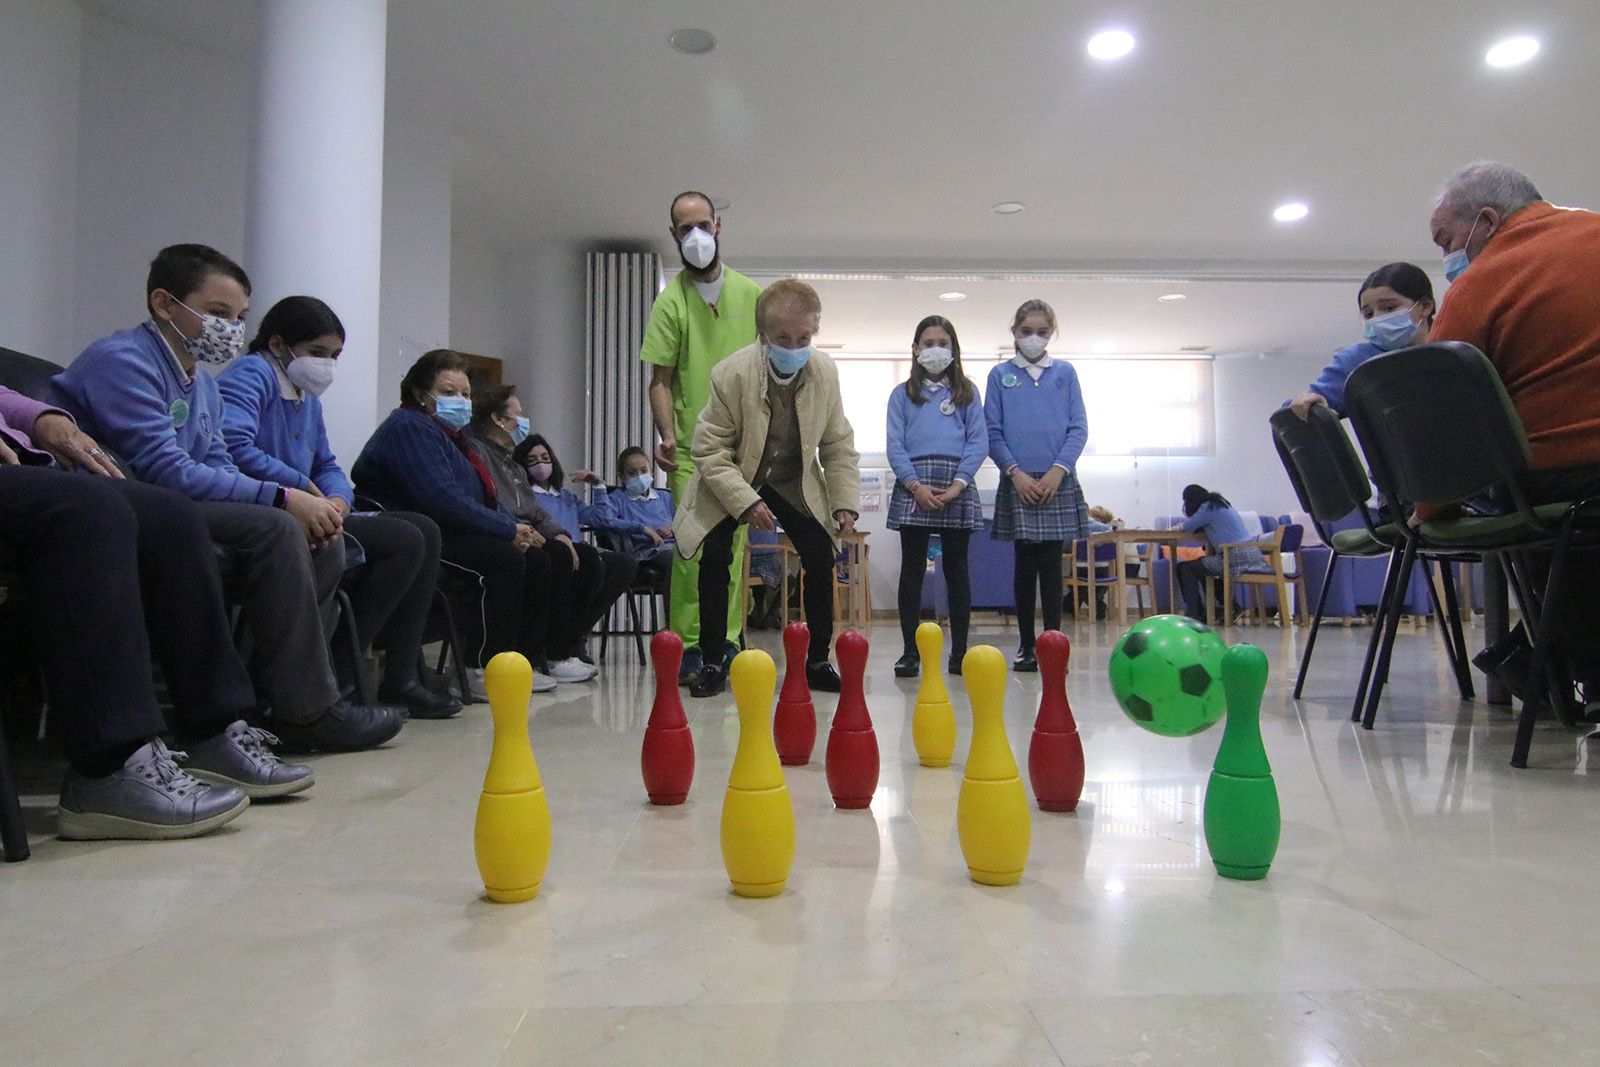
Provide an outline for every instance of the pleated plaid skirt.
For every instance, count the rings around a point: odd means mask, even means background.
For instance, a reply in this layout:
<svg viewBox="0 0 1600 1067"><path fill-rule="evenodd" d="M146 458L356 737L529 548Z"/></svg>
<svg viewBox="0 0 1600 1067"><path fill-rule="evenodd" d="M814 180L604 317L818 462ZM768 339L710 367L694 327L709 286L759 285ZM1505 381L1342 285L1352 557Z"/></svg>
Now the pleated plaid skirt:
<svg viewBox="0 0 1600 1067"><path fill-rule="evenodd" d="M1035 506L1022 503L1010 479L1003 476L996 495L994 519L991 534L996 540L1019 541L1057 541L1068 542L1083 537L1089 520L1086 503L1075 474L1069 473L1064 476L1055 495L1046 504ZM1030 475L1035 478L1042 478L1044 471Z"/></svg>
<svg viewBox="0 0 1600 1067"><path fill-rule="evenodd" d="M982 524L982 507L976 490L970 483L963 493L939 511L928 511L917 508L912 494L897 480L892 493L887 521L888 529L898 530L904 526L927 527L937 529L980 529ZM931 487L950 485L958 473L959 457L935 455L914 458L912 462L919 480Z"/></svg>

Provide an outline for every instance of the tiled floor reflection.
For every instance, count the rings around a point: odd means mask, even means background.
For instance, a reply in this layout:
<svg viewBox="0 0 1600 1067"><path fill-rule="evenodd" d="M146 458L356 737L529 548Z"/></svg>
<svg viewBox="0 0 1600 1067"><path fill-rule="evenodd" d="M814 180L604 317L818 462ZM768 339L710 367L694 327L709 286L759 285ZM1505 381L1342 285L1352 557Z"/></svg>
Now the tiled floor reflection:
<svg viewBox="0 0 1600 1067"><path fill-rule="evenodd" d="M538 703L531 727L553 812L556 841L541 897L518 907L485 903L472 857L472 822L491 732L486 707L448 723L413 722L386 751L318 760L318 784L306 797L255 807L226 831L194 842L71 844L50 837L52 795L28 797L36 857L0 870L0 1045L6 1063L609 1063L1536 1064L1600 1062L1596 932L1587 905L1596 880L1596 790L1582 733L1547 724L1538 733L1530 771L1510 769L1510 714L1454 698L1435 631L1402 632L1386 705L1370 734L1347 722L1367 630L1325 630L1304 702L1287 699L1302 633L1247 627L1231 637L1261 643L1274 663L1262 724L1284 811L1282 846L1266 882L1221 881L1210 866L1198 817L1220 729L1185 740L1162 739L1134 727L1111 703L1104 668L1115 633L1102 625L1077 630L1070 693L1090 764L1083 802L1075 815L1033 814L1033 846L1024 883L1008 890L970 884L955 835L955 805L969 732L960 685L952 688L962 730L954 767L919 768L908 729L916 684L891 677L897 631L879 624L867 687L884 762L877 797L868 811L833 810L820 761L786 773L797 814L797 857L787 892L769 901L730 896L717 844L721 797L738 732L730 699L686 703L695 732L698 777L686 806L654 810L645 803L637 762L652 682L620 642L602 679ZM1039 678L1011 676L1006 722L1015 752L1025 754ZM976 636L1010 650L1015 635L988 624Z"/></svg>

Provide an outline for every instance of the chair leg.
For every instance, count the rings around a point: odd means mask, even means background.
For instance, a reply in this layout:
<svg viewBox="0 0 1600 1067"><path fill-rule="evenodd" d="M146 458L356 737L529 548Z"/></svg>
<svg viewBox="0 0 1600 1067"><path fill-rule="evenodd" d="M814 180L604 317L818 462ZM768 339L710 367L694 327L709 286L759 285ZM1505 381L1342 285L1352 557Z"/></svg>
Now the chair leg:
<svg viewBox="0 0 1600 1067"><path fill-rule="evenodd" d="M1453 564L1441 559L1439 567L1444 594L1447 627L1444 631L1447 641L1454 646L1456 652L1455 659L1458 687L1464 700L1474 700L1475 691L1471 675L1470 660L1462 628Z"/></svg>
<svg viewBox="0 0 1600 1067"><path fill-rule="evenodd" d="M1375 718L1376 709L1388 676L1394 642L1403 605L1403 590L1413 571L1416 557L1416 544L1414 539L1407 538L1395 587L1392 593L1383 641L1380 651L1373 683L1368 694L1368 700L1362 721L1363 728L1371 730Z"/></svg>
<svg viewBox="0 0 1600 1067"><path fill-rule="evenodd" d="M371 703L371 695L368 691L362 668L362 659L359 635L356 630L354 608L347 593L342 588L335 593L338 616L334 639L335 643L342 645L342 653L347 658L352 679L354 695L358 704L366 705Z"/></svg>
<svg viewBox="0 0 1600 1067"><path fill-rule="evenodd" d="M1331 587L1335 569L1340 557L1337 551L1331 551L1329 562L1324 578L1324 585L1321 591L1305 649L1302 654L1297 678L1293 693L1294 699L1300 699L1312 654L1323 618L1324 611Z"/></svg>
<svg viewBox="0 0 1600 1067"><path fill-rule="evenodd" d="M18 862L28 859L30 852L25 823L7 749L3 735L3 729L0 729L0 843L3 847L5 862Z"/></svg>
<svg viewBox="0 0 1600 1067"><path fill-rule="evenodd" d="M1456 645L1453 632L1446 617L1444 602L1434 581L1434 567L1429 559L1423 557L1420 561L1433 610L1440 623L1440 635L1444 642L1448 661L1457 681L1458 689L1463 699L1469 699L1470 681L1463 680L1464 657ZM1448 568L1441 560L1441 571Z"/></svg>
<svg viewBox="0 0 1600 1067"><path fill-rule="evenodd" d="M1570 541L1570 529L1564 529L1554 545L1543 602L1538 609L1537 627L1529 630L1533 649L1529 671L1529 676L1511 761L1513 767L1526 768L1534 728L1540 708L1553 693L1550 666L1552 659L1558 604L1564 593L1561 583Z"/></svg>
<svg viewBox="0 0 1600 1067"><path fill-rule="evenodd" d="M636 624L633 626L637 660L640 666L645 666L647 662L642 631L642 627ZM654 608L655 600L653 595L650 600L652 609L652 623L654 623Z"/></svg>
<svg viewBox="0 0 1600 1067"><path fill-rule="evenodd" d="M1373 682L1375 666L1398 575L1401 548L1397 547L1390 552L1379 602L1373 618L1373 630L1370 637L1356 696L1351 715L1351 722L1361 721L1368 691Z"/></svg>

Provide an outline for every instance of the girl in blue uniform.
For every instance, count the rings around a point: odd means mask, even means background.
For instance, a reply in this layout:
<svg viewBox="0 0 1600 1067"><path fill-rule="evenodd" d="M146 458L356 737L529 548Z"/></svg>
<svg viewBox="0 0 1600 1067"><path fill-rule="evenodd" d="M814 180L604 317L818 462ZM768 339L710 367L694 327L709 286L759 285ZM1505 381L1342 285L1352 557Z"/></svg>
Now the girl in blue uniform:
<svg viewBox="0 0 1600 1067"><path fill-rule="evenodd" d="M1337 414L1343 411L1345 382L1356 367L1381 354L1427 342L1436 309L1430 278L1421 268L1406 262L1394 262L1373 271L1364 281L1358 293L1358 306L1364 321L1364 341L1341 349L1313 383L1291 402L1292 409L1303 419L1315 405L1326 404Z"/></svg>
<svg viewBox="0 0 1600 1067"><path fill-rule="evenodd" d="M949 319L930 315L917 325L912 345L913 364L908 381L891 392L887 415L887 456L896 478L888 515L887 527L900 532L902 554L898 604L904 651L894 668L897 677L916 677L921 663L915 642L929 543L934 534L940 536L951 618L950 674L959 674L967 643L971 604L968 551L971 533L982 526L981 505L974 485L977 471L988 451L987 423L974 387L961 370L959 337Z"/></svg>
<svg viewBox="0 0 1600 1067"><path fill-rule="evenodd" d="M1011 329L1017 351L1013 359L996 365L989 374L984 399L990 454L1001 472L992 532L995 539L1015 541L1014 595L1021 644L1012 669L1024 672L1038 671L1035 654L1034 601L1036 588L1042 597L1045 629L1060 628L1063 596L1062 571L1063 543L1082 537L1088 521L1086 505L1074 470L1088 439L1088 421L1077 375L1070 363L1052 359L1046 348L1057 332L1057 319L1048 303L1031 299L1017 309Z"/></svg>

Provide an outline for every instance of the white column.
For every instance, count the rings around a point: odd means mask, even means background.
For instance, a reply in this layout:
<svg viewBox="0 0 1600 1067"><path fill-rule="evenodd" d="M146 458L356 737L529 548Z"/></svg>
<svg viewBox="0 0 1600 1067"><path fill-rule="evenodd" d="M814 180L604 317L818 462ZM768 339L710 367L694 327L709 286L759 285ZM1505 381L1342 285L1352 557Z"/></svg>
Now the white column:
<svg viewBox="0 0 1600 1067"><path fill-rule="evenodd" d="M256 321L278 298L299 293L324 299L342 319L348 338L335 383L323 398L332 448L348 471L386 405L378 399L394 391L378 381L387 0L262 0L258 43L258 76L251 175L252 210L246 234L245 265L253 281L252 319Z"/></svg>

